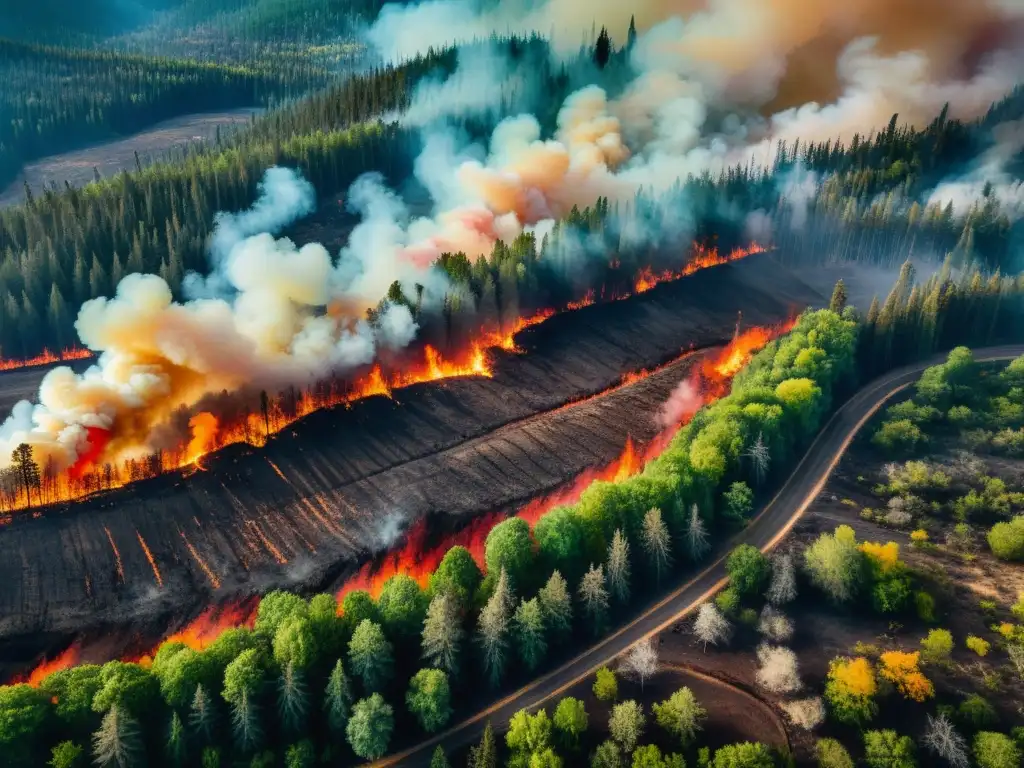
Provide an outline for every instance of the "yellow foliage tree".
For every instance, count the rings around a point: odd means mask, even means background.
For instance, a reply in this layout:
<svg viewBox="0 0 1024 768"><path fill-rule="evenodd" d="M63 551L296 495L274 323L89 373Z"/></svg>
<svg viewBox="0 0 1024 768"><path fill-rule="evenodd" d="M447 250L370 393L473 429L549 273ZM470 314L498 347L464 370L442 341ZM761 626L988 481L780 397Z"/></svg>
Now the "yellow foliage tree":
<svg viewBox="0 0 1024 768"><path fill-rule="evenodd" d="M934 696L934 686L924 675L919 668L920 652L889 651L881 654L879 660L879 671L882 678L894 684L901 695L916 702L922 702Z"/></svg>
<svg viewBox="0 0 1024 768"><path fill-rule="evenodd" d="M877 692L877 681L870 662L865 657L857 657L852 659L837 659L830 664L829 679L844 693L855 696L871 697Z"/></svg>
<svg viewBox="0 0 1024 768"><path fill-rule="evenodd" d="M860 545L860 549L869 559L872 565L879 573L884 574L888 573L900 565L899 554L899 544L891 541L884 544L873 542L865 542Z"/></svg>

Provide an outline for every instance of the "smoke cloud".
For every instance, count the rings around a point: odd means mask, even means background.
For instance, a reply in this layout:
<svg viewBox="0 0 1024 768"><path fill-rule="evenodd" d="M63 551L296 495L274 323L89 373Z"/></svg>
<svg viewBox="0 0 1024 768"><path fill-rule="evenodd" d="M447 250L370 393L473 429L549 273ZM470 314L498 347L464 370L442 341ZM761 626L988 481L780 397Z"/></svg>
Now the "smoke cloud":
<svg viewBox="0 0 1024 768"><path fill-rule="evenodd" d="M299 245L275 234L315 208L315 190L292 170L269 169L250 210L218 216L210 247L210 273L185 280L186 303L177 303L160 277L136 274L123 279L114 297L91 300L82 306L76 325L83 343L101 356L83 376L61 367L46 374L36 405L21 402L0 429L0 462L22 441L65 468L78 458L92 426L110 431L112 451L138 450L178 408L188 408L213 391L307 383L368 364L383 350L402 349L419 330L408 307L384 303L372 325L366 318L396 280L407 296L420 295L426 307L440 301L450 286L432 264L441 253L462 251L472 259L490 253L495 243L530 231L540 237L575 206L586 207L601 197L628 204L640 191L667 191L689 175L772 160L778 141L841 139L872 132L899 111L900 121L921 125L949 102L951 117L975 117L1016 83L1022 64L1020 40L1024 6L1019 0L852 0L644 0L630 4L573 0L514 0L480 7L469 0L432 0L410 5L386 4L367 36L384 59L395 60L458 40L482 41L462 53L453 77L422 82L401 120L424 131L424 151L415 162L415 176L434 201L430 216L415 216L378 174L367 174L351 185L346 205L362 219L337 257L318 244ZM534 114L516 114L499 121L486 146L477 146L448 124L471 116L490 115L532 93L531 73L502 57L485 40L493 34L533 32L553 35L563 51L576 51L596 20L621 41L633 13L640 35L629 53L631 71L623 83L584 86L564 100L550 136ZM993 181L996 196L1020 194L999 176L1015 140L1008 135L977 178L953 179L942 195L967 194L963 186ZM694 394L681 385L665 410L674 422L693 405ZM643 221L625 222L621 236L627 244L658 236ZM798 208L806 198L807 177L792 177L789 198ZM747 227L763 232L769 221L754 215ZM670 224L682 231L691 224L684 215Z"/></svg>
<svg viewBox="0 0 1024 768"><path fill-rule="evenodd" d="M1024 185L1007 170L1007 165L1019 158L1024 149L1024 121L1013 121L997 125L993 131L993 146L979 159L974 168L961 176L943 181L932 193L928 202L942 205L953 204L954 215L962 218L967 215L977 206L986 204L991 201L999 204L1001 210L1013 219L1019 219L1024 213Z"/></svg>

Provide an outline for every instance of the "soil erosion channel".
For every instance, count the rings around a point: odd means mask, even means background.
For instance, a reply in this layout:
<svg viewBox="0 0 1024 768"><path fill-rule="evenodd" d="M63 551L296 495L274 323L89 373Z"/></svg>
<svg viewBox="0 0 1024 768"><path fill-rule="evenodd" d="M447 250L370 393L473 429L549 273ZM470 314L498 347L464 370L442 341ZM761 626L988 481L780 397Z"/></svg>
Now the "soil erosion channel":
<svg viewBox="0 0 1024 768"><path fill-rule="evenodd" d="M0 656L13 668L66 645L74 635L118 632L160 637L169 625L186 621L212 602L278 588L307 590L335 580L393 542L397 533L427 515L436 531L461 524L476 515L513 506L555 488L586 469L615 460L629 438L642 443L659 432L656 416L666 398L702 355L681 356L685 350L715 347L732 338L740 311L743 326L777 324L823 298L767 254L704 270L626 300L563 313L518 335L522 355L494 351L493 378L461 378L396 390L394 399L371 397L344 407L315 412L273 437L264 450L236 444L203 458L204 471L170 473L77 502L22 515L0 530ZM630 385L618 386L626 374L676 360ZM14 379L23 388L28 370Z"/></svg>

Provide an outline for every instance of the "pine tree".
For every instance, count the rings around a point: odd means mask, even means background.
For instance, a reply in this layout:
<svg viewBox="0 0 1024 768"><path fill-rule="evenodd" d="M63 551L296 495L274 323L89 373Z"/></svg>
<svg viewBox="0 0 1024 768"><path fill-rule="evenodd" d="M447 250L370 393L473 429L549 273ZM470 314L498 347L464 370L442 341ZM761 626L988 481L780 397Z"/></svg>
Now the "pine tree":
<svg viewBox="0 0 1024 768"><path fill-rule="evenodd" d="M502 567L495 590L480 613L478 621L478 640L482 648L485 672L492 686L496 687L500 684L507 662L507 652L510 617L510 605L512 598L506 571Z"/></svg>
<svg viewBox="0 0 1024 768"><path fill-rule="evenodd" d="M655 575L656 583L660 584L663 573L671 566L671 541L668 529L663 520L661 510L657 508L652 508L645 513L642 528L641 540L644 552Z"/></svg>
<svg viewBox="0 0 1024 768"><path fill-rule="evenodd" d="M497 746L493 730L489 720L485 726L480 742L470 750L469 764L469 768L497 768L498 763Z"/></svg>
<svg viewBox="0 0 1024 768"><path fill-rule="evenodd" d="M200 743L209 743L213 738L215 722L215 714L213 705L203 685L199 683L194 694L189 717L189 724L192 729L200 738Z"/></svg>
<svg viewBox="0 0 1024 768"><path fill-rule="evenodd" d="M93 736L93 747L95 763L103 767L129 768L135 765L141 765L143 747L137 723L131 716L121 710L120 705L114 704L103 717L100 727Z"/></svg>
<svg viewBox="0 0 1024 768"><path fill-rule="evenodd" d="M307 691L300 672L296 669L294 663L289 662L282 671L279 682L278 697L278 705L281 721L286 729L298 734L305 720L309 705Z"/></svg>
<svg viewBox="0 0 1024 768"><path fill-rule="evenodd" d="M612 597L621 604L628 601L630 592L630 580L629 543L620 528L614 532L612 541L608 548L607 563L607 569L608 583Z"/></svg>
<svg viewBox="0 0 1024 768"><path fill-rule="evenodd" d="M250 699L248 691L243 690L231 705L231 717L232 729L236 743L243 754L251 754L260 745L262 738L262 729L260 725L257 706Z"/></svg>
<svg viewBox="0 0 1024 768"><path fill-rule="evenodd" d="M579 589L580 598L590 622L593 633L597 636L603 630L607 615L609 603L609 597L605 582L604 567L591 564L590 568L581 581Z"/></svg>
<svg viewBox="0 0 1024 768"><path fill-rule="evenodd" d="M31 506L31 491L36 488L37 494L41 481L41 472L38 464L34 459L32 447L24 442L17 446L12 454L12 466L20 480L25 491L29 506Z"/></svg>
<svg viewBox="0 0 1024 768"><path fill-rule="evenodd" d="M184 725L178 713L172 712L168 734L166 749L168 761L172 766L183 766L185 762L187 750L187 745Z"/></svg>
<svg viewBox="0 0 1024 768"><path fill-rule="evenodd" d="M556 639L561 640L567 638L572 629L572 602L567 583L560 571L556 570L551 575L545 585L538 593L538 599L543 610L546 628Z"/></svg>
<svg viewBox="0 0 1024 768"><path fill-rule="evenodd" d="M635 45L637 37L637 32L635 22L635 15L631 15L630 23L627 34L627 44L626 46L627 50L631 50Z"/></svg>
<svg viewBox="0 0 1024 768"><path fill-rule="evenodd" d="M520 659L528 672L534 671L541 662L547 650L547 642L544 635L544 625L543 612L538 599L534 598L528 601L523 600L517 608L513 617L513 630Z"/></svg>
<svg viewBox="0 0 1024 768"><path fill-rule="evenodd" d="M434 596L429 605L424 622L422 637L422 647L423 657L434 667L445 671L454 678L458 670L460 651L464 633L455 599L446 591Z"/></svg>
<svg viewBox="0 0 1024 768"><path fill-rule="evenodd" d="M448 761L444 751L441 746L437 746L433 754L430 765L430 768L451 768L449 761Z"/></svg>
<svg viewBox="0 0 1024 768"><path fill-rule="evenodd" d="M703 520L700 515L697 505L693 503L687 529L687 540L688 548L691 559L695 560L700 560L707 552L710 548L709 537L704 524Z"/></svg>
<svg viewBox="0 0 1024 768"><path fill-rule="evenodd" d="M594 59L599 69L603 69L607 64L610 58L612 51L611 42L606 28L602 27L596 42L594 52Z"/></svg>
<svg viewBox="0 0 1024 768"><path fill-rule="evenodd" d="M336 736L341 737L344 733L349 717L352 700L352 696L349 682L345 674L342 661L338 659L329 677L324 698L324 706L327 716L328 726Z"/></svg>

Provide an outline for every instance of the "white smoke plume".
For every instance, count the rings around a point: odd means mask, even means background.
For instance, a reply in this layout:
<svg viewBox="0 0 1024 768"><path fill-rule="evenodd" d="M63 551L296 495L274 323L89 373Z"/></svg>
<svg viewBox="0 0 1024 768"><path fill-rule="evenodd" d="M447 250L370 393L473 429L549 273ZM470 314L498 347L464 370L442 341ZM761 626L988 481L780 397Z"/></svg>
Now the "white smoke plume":
<svg viewBox="0 0 1024 768"><path fill-rule="evenodd" d="M1015 219L1024 215L1024 184L1018 179L1013 178L1006 168L1007 164L1019 156L1024 149L1024 121L1014 121L997 125L993 130L994 145L980 158L976 166L963 175L943 181L932 193L928 202L944 206L952 202L954 215L961 218L967 215L977 206L984 205L990 200L998 203L1002 212Z"/></svg>
<svg viewBox="0 0 1024 768"><path fill-rule="evenodd" d="M87 426L111 431L111 450L144 448L154 430L177 409L193 405L208 393L251 387L271 388L312 383L328 374L348 371L371 362L380 346L398 350L410 342L418 329L407 306L387 304L375 329L365 320L365 310L378 304L393 278L417 272L414 267L394 261L386 265L389 280L372 272L376 242L362 243L355 234L353 245L364 245L357 258L350 250L336 263L320 244L297 247L290 241L256 230L281 227L311 208L311 187L290 170L270 168L261 187L261 196L249 211L219 217L211 245L212 277L202 281L202 297L181 304L174 301L169 286L159 276L135 274L123 278L113 298L96 298L82 305L75 326L82 344L100 355L96 364L80 375L65 367L54 368L44 376L37 405L20 402L0 429L0 456L5 460L20 442L32 444L38 462L53 460L59 469L71 466L85 447ZM376 224L370 216L362 223L363 232Z"/></svg>

